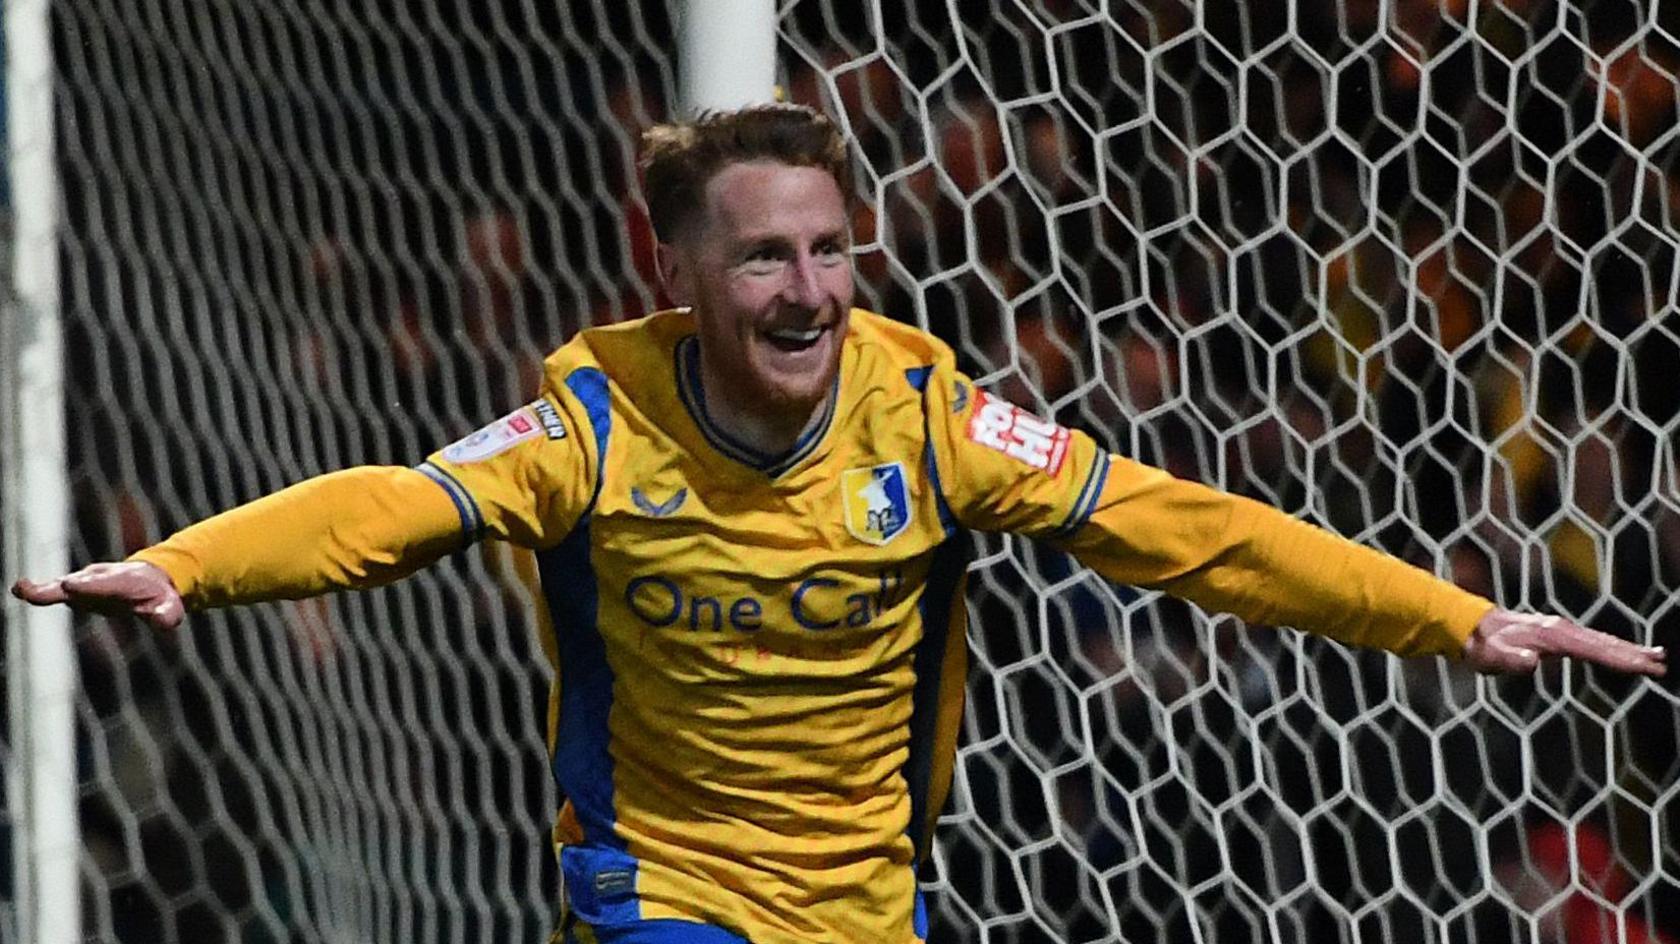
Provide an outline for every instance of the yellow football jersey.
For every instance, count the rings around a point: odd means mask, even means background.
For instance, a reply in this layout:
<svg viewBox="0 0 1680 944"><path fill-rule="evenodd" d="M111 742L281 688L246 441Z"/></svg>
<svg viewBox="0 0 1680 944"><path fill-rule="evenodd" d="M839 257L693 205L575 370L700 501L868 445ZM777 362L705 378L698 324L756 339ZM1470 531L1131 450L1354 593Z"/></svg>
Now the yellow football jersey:
<svg viewBox="0 0 1680 944"><path fill-rule="evenodd" d="M534 549L549 616L542 643L557 668L548 721L554 773L566 801L554 827L571 918L607 940L911 942L925 933L913 872L949 787L966 671L964 529L1006 530L1053 542L1112 580L1158 588L1252 621L1300 626L1354 644L1455 656L1490 603L1412 567L1256 504L1101 451L1087 435L1051 424L972 386L938 339L864 311L853 311L834 395L816 425L785 456L760 455L712 422L700 384L694 320L683 310L582 333L549 358L540 398L409 469L363 468L323 476L193 526L134 557L163 566L192 608L386 583L468 540L492 535Z"/></svg>
<svg viewBox="0 0 1680 944"><path fill-rule="evenodd" d="M684 311L584 333L549 359L543 398L431 458L422 468L455 498L468 536L490 533L534 546L556 637L558 683L552 720L554 773L569 805L556 828L569 904L576 917L596 929L671 919L707 923L763 944L799 941L910 941L924 934L913 872L949 785L966 671L963 528L1005 530L1059 542L1116 578L1159 586L1258 619L1305 622L1345 639L1410 651L1453 651L1490 604L1263 507L1100 452L1093 441L973 388L937 339L875 315L855 310L828 412L785 456L760 455L711 421L699 382L696 326ZM1345 581L1345 595L1249 569L1275 566L1265 544L1280 554L1316 553L1324 579ZM1391 584L1392 606L1369 619L1347 599Z"/></svg>
<svg viewBox="0 0 1680 944"><path fill-rule="evenodd" d="M961 583L966 565L952 510L941 496L928 419L946 423L956 380L947 363L936 407L927 390L940 353L930 338L863 312L854 313L835 395L809 433L785 456L761 456L712 424L700 386L694 324L685 312L582 334L549 360L543 399L433 456L423 468L457 499L466 531L501 535L534 546L556 636L555 775L570 806L557 830L570 909L595 928L659 919L702 921L758 942L829 940L911 941L918 933L913 863L948 783L966 668ZM1081 457L1063 435L1055 461L1069 468L1055 477L994 452L1026 473L1017 498L1059 526L1076 513L1074 477L1098 467L1088 442Z"/></svg>

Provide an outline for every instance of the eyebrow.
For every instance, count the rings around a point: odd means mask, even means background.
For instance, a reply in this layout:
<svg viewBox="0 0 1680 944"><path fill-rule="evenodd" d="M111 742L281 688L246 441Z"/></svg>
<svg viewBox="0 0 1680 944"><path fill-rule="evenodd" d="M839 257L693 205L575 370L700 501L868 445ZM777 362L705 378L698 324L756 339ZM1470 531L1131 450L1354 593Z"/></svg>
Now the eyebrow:
<svg viewBox="0 0 1680 944"><path fill-rule="evenodd" d="M749 233L734 241L738 246L745 247L777 243L784 244L793 241L784 234L778 233ZM812 242L818 243L829 240L845 241L848 237L848 231L843 227L820 232L812 238Z"/></svg>

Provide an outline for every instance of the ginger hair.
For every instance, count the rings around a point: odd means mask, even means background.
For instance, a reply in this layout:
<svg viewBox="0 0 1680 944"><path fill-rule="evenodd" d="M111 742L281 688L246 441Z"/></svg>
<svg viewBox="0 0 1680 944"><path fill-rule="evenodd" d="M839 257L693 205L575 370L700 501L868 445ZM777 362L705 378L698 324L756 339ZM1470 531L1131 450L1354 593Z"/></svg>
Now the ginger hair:
<svg viewBox="0 0 1680 944"><path fill-rule="evenodd" d="M640 162L644 194L654 232L660 242L672 242L701 219L706 209L706 187L723 168L736 163L769 162L822 169L832 175L849 205L854 198L849 151L844 138L830 119L814 109L797 105L755 105L737 110L706 112L689 121L657 125L642 133Z"/></svg>

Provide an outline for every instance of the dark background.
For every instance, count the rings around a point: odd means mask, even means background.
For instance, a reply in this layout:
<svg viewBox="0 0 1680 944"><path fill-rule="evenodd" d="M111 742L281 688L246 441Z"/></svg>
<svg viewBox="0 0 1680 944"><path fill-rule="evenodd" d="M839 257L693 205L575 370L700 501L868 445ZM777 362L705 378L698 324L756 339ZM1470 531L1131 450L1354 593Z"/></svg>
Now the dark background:
<svg viewBox="0 0 1680 944"><path fill-rule="evenodd" d="M1076 4L884 3L881 23L853 3L784 4L784 91L841 119L857 144L861 303L936 331L985 384L1131 455L1272 503L1438 571L1509 606L1551 609L1640 640L1679 645L1680 527L1677 102L1675 11L1646 4L1544 2L1115 3L1106 17ZM82 0L55 8L69 416L77 563L127 554L204 515L310 475L358 462L406 464L530 398L542 356L582 326L633 317L658 306L633 164L636 132L676 109L673 17L663 6L518 0L276 4ZM1047 548L987 535L970 595L975 663L958 782L926 880L937 940L1186 940L1251 941L1613 941L1622 910L1630 941L1680 935L1676 688L1575 668L1481 685L1445 662L1400 662L1230 620L1096 580ZM100 941L537 941L548 932L556 903L542 719L547 681L521 558L491 547L385 591L201 616L177 637L78 619L86 934Z"/></svg>

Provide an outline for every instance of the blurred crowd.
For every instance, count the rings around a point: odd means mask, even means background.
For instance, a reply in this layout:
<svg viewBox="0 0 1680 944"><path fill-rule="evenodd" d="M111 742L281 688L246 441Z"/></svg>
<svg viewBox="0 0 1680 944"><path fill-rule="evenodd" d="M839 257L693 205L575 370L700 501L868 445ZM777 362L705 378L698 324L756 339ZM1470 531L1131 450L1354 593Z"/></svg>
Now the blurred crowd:
<svg viewBox="0 0 1680 944"><path fill-rule="evenodd" d="M981 382L1126 454L1264 500L1436 570L1508 606L1556 610L1606 630L1680 649L1680 317L1675 314L1680 222L1680 32L1654 4L1528 0L1299 0L1285 16L1238 0L1123 2L845 4L802 0L783 6L784 97L828 110L856 141L859 303L939 333ZM634 317L661 305L634 169L636 133L676 112L673 16L661 6L446 0L256 11L103 0L59 9L66 297L80 560L133 551L195 518L317 472L357 462L408 463L530 397L544 355L581 327ZM982 535L971 597L976 665L956 799L928 873L936 940L1155 939L1281 940L1680 941L1680 846L1673 795L1680 768L1680 701L1667 689L1576 669L1482 687L1444 663L1406 663L1206 618L1174 602L1100 583L1050 549ZM390 940L537 940L556 886L543 828L554 800L540 752L544 681L522 561L495 551L363 600L288 605L213 619L178 641L90 623L83 634L85 819L95 929L118 940L342 940L329 915Z"/></svg>

